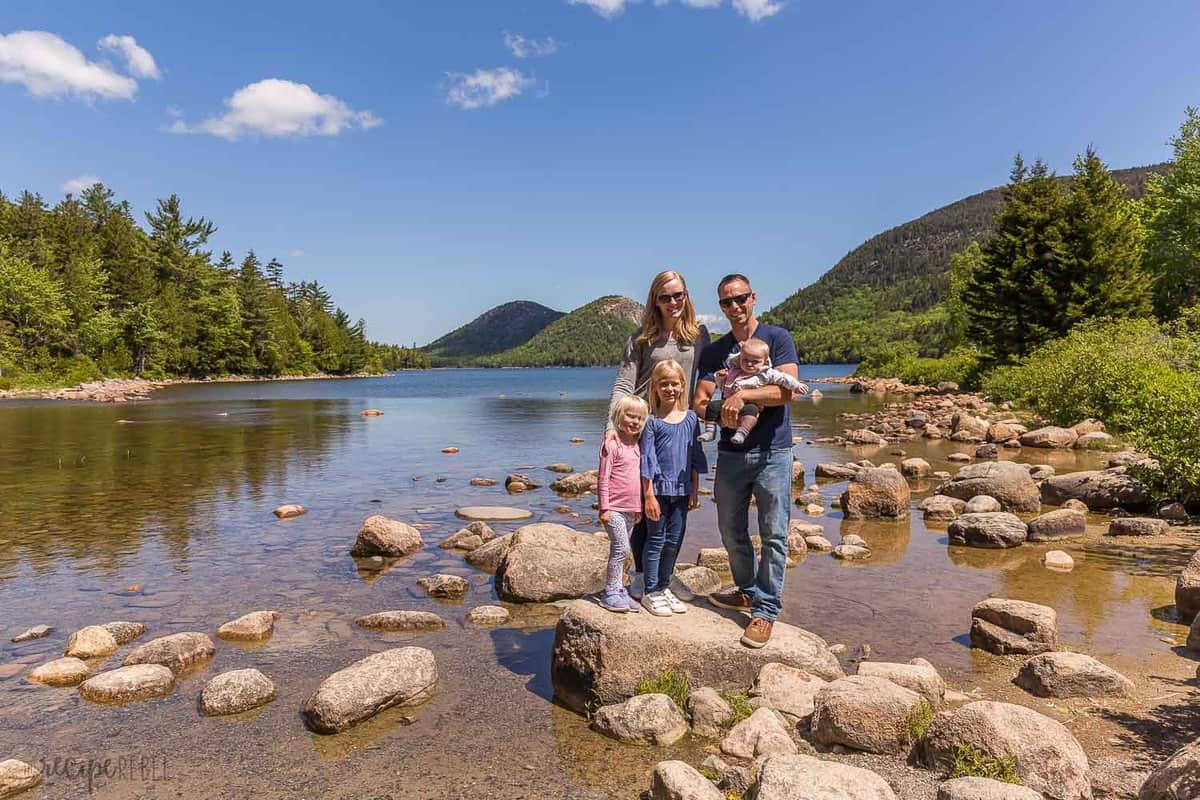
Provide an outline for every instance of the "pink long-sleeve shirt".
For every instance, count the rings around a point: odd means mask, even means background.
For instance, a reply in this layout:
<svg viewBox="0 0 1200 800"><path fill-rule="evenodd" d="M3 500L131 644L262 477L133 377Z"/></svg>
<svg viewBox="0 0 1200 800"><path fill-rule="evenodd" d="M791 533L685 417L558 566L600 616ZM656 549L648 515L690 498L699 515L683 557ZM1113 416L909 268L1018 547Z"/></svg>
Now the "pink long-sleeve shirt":
<svg viewBox="0 0 1200 800"><path fill-rule="evenodd" d="M605 455L601 457L598 480L599 511L617 511L629 513L640 513L642 509L641 480L641 453L640 442L625 444L619 440L608 444Z"/></svg>

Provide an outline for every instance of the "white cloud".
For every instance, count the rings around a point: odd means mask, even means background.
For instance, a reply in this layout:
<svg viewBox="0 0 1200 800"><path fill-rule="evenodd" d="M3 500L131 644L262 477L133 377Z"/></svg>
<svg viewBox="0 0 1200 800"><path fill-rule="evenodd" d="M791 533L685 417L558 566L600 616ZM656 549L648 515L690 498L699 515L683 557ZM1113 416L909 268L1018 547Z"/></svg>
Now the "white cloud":
<svg viewBox="0 0 1200 800"><path fill-rule="evenodd" d="M772 2L772 0L732 0L734 8L753 22L758 22L777 13L782 10L783 4L779 2Z"/></svg>
<svg viewBox="0 0 1200 800"><path fill-rule="evenodd" d="M468 110L490 107L517 96L533 85L533 80L520 72L506 67L487 70L480 69L470 74L460 73L447 73L448 82L447 103Z"/></svg>
<svg viewBox="0 0 1200 800"><path fill-rule="evenodd" d="M599 14L607 18L613 17L621 13L630 0L568 0L570 5L586 5L590 7Z"/></svg>
<svg viewBox="0 0 1200 800"><path fill-rule="evenodd" d="M74 194L79 194L93 185L102 182L100 178L89 174L77 176L66 181L62 186L62 191Z"/></svg>
<svg viewBox="0 0 1200 800"><path fill-rule="evenodd" d="M0 37L0 82L23 85L31 95L42 97L78 96L87 99L103 99L132 100L139 86L135 79L118 73L107 65L88 61L80 51L57 35L43 31L18 31Z"/></svg>
<svg viewBox="0 0 1200 800"><path fill-rule="evenodd" d="M515 57L521 59L543 57L551 55L560 50L561 44L551 36L541 40L526 37L522 35L504 32L504 45L510 50Z"/></svg>
<svg viewBox="0 0 1200 800"><path fill-rule="evenodd" d="M683 5L694 8L715 8L721 5L724 0L681 0Z"/></svg>
<svg viewBox="0 0 1200 800"><path fill-rule="evenodd" d="M114 34L110 34L99 41L98 45L100 49L117 53L124 59L129 73L137 77L157 80L161 78L161 73L152 55L145 49L139 45L134 37L129 35L118 36Z"/></svg>
<svg viewBox="0 0 1200 800"><path fill-rule="evenodd" d="M287 256L290 258L301 258L305 256L305 251L299 248L293 248L287 252Z"/></svg>
<svg viewBox="0 0 1200 800"><path fill-rule="evenodd" d="M176 133L207 133L233 141L249 135L282 137L334 136L349 128L371 129L383 122L370 111L357 111L335 96L319 94L308 85L280 79L265 79L240 88L225 101L226 111L194 125L177 118L166 130Z"/></svg>
<svg viewBox="0 0 1200 800"><path fill-rule="evenodd" d="M731 327L727 318L722 314L709 314L697 313L697 321L706 326L711 334L723 334L729 332Z"/></svg>

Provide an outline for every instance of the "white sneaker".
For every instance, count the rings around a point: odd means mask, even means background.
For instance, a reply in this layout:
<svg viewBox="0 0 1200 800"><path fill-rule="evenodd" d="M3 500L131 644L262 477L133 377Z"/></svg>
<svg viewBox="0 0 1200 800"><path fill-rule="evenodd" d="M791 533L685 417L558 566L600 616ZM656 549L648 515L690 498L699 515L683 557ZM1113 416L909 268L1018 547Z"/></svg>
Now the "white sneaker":
<svg viewBox="0 0 1200 800"><path fill-rule="evenodd" d="M654 616L665 617L672 616L672 610L663 592L653 592L644 594L641 600L642 606Z"/></svg>
<svg viewBox="0 0 1200 800"><path fill-rule="evenodd" d="M664 589L662 593L672 613L677 614L682 614L687 612L687 606L669 589Z"/></svg>

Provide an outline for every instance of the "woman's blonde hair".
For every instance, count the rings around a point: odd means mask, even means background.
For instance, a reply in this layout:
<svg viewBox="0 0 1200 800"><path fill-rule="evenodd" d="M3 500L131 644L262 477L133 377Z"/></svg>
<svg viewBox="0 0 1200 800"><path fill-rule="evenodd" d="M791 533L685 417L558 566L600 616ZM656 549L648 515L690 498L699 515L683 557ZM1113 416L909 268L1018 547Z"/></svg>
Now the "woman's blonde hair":
<svg viewBox="0 0 1200 800"><path fill-rule="evenodd" d="M637 339L638 343L651 343L657 341L665 329L661 312L656 301L664 285L673 280L677 280L682 284L685 293L683 311L674 333L676 340L689 344L694 344L699 336L699 325L686 283L682 275L674 270L666 270L657 274L651 283L641 322L641 332Z"/></svg>
<svg viewBox="0 0 1200 800"><path fill-rule="evenodd" d="M676 360L668 359L658 362L652 371L649 384L650 392L650 407L655 416L664 416L670 412L686 410L687 406L688 382L683 368ZM677 377L681 385L681 390L674 407L668 408L663 407L656 389L658 383L666 377Z"/></svg>
<svg viewBox="0 0 1200 800"><path fill-rule="evenodd" d="M621 422L626 411L632 409L636 409L640 414L642 418L644 427L646 419L649 413L648 405L644 399L638 395L625 395L618 400L613 407L610 418L615 429L621 431Z"/></svg>

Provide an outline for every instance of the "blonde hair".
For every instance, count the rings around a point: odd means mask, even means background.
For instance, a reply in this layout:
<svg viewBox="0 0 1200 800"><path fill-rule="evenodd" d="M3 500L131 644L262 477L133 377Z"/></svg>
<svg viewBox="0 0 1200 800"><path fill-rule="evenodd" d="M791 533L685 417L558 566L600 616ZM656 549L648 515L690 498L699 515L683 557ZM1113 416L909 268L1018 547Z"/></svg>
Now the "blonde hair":
<svg viewBox="0 0 1200 800"><path fill-rule="evenodd" d="M674 331L675 337L678 341L694 345L699 335L699 325L686 283L682 275L674 270L665 270L656 275L651 283L641 322L641 332L637 339L637 343L651 343L657 341L665 329L661 312L657 303L658 296L662 291L663 286L673 280L677 280L682 284L685 293L683 311Z"/></svg>
<svg viewBox="0 0 1200 800"><path fill-rule="evenodd" d="M746 352L760 355L769 359L770 351L770 347L768 343L761 339L751 337L744 341L739 348L739 353Z"/></svg>
<svg viewBox="0 0 1200 800"><path fill-rule="evenodd" d="M613 407L610 418L615 429L620 430L623 417L626 411L631 409L635 409L640 412L644 425L649 413L648 405L644 399L638 395L625 395L618 400Z"/></svg>
<svg viewBox="0 0 1200 800"><path fill-rule="evenodd" d="M655 415L661 417L673 411L682 411L687 409L687 397L688 381L682 366L676 361L671 358L658 362L651 373L650 382L650 408ZM674 407L664 409L656 388L659 381L669 376L677 377L681 385L681 390Z"/></svg>

